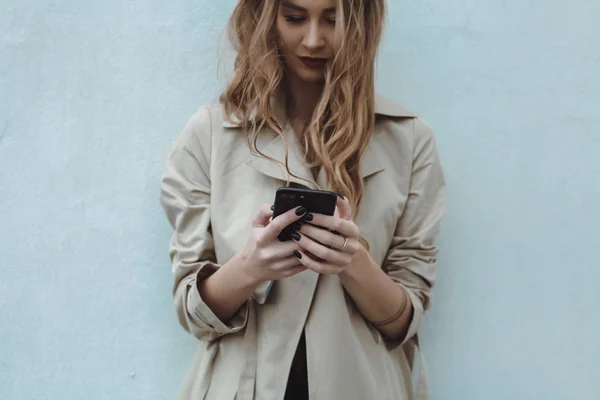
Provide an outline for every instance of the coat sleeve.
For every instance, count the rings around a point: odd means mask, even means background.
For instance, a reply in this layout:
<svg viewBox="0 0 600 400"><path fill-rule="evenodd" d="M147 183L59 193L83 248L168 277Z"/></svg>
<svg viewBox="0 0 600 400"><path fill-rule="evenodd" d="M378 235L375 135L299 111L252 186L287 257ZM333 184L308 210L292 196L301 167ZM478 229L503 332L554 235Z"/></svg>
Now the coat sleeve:
<svg viewBox="0 0 600 400"><path fill-rule="evenodd" d="M419 118L414 120L414 136L413 159L409 193L404 209L397 223L391 245L387 253L383 267L393 281L406 290L413 306L414 312L406 336L394 344L402 345L417 333L425 311L429 308L432 296L431 292L436 276L435 264L438 251L435 242L440 229L440 224L445 211L446 191L444 174L439 159L433 134L430 128Z"/></svg>
<svg viewBox="0 0 600 400"><path fill-rule="evenodd" d="M211 204L210 164L212 143L210 109L204 108L196 113L172 144L166 159L166 165L160 187L160 202L174 231L171 238L169 252L174 278L173 291L175 306L179 321L183 328L201 340L212 341L224 335L242 330L245 326L248 315L248 303L244 304L234 317L226 324L216 316L202 299L197 286L198 281L207 278L220 267L216 259L210 218Z"/></svg>

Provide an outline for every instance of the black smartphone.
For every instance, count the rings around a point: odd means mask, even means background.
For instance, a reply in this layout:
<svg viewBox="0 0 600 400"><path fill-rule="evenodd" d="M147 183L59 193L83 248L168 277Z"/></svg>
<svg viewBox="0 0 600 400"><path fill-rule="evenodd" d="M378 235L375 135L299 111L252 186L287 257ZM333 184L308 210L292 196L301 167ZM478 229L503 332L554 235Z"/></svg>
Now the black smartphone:
<svg viewBox="0 0 600 400"><path fill-rule="evenodd" d="M282 187L277 190L275 197L273 218L274 218L294 208L301 206L306 207L309 213L315 213L333 216L335 212L337 201L337 195L331 191L293 188ZM291 236L292 230L292 224L283 229L278 237L280 241L285 241L292 240Z"/></svg>

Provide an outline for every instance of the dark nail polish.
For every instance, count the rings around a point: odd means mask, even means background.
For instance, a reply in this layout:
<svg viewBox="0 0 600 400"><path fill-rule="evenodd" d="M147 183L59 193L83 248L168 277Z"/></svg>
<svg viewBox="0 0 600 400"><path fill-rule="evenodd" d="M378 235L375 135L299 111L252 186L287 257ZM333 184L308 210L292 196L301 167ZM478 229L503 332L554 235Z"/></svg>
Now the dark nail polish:
<svg viewBox="0 0 600 400"><path fill-rule="evenodd" d="M345 196L343 194L339 193L337 194L338 196L339 197L342 199L345 199Z"/></svg>
<svg viewBox="0 0 600 400"><path fill-rule="evenodd" d="M291 228L293 232L296 232L300 230L302 226L303 225L299 222L297 222L293 224Z"/></svg>
<svg viewBox="0 0 600 400"><path fill-rule="evenodd" d="M270 207L271 211L274 211L274 205L273 205Z"/></svg>
<svg viewBox="0 0 600 400"><path fill-rule="evenodd" d="M303 258L302 257L302 254L297 250L296 249L293 253L293 255L299 259Z"/></svg>
<svg viewBox="0 0 600 400"><path fill-rule="evenodd" d="M309 213L305 215L302 219L303 221L307 222L311 222L313 219L313 215Z"/></svg>
<svg viewBox="0 0 600 400"><path fill-rule="evenodd" d="M304 207L301 207L296 210L296 215L300 216L305 214L307 211L308 210Z"/></svg>
<svg viewBox="0 0 600 400"><path fill-rule="evenodd" d="M298 232L293 232L291 235L291 236L294 241L299 241L301 238L300 234L296 233Z"/></svg>

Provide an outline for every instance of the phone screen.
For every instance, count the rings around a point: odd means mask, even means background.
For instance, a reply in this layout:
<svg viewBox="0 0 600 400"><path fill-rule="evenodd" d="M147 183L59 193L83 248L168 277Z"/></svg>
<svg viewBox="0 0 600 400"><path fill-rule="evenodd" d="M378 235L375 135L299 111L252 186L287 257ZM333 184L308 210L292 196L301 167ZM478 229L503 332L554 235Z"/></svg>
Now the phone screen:
<svg viewBox="0 0 600 400"><path fill-rule="evenodd" d="M337 202L337 195L330 191L306 189L286 188L284 187L277 190L275 198L273 219L274 218L294 208L301 206L306 207L309 213L315 213L327 215L334 215ZM282 230L279 236L279 240L284 241L291 240L291 225Z"/></svg>

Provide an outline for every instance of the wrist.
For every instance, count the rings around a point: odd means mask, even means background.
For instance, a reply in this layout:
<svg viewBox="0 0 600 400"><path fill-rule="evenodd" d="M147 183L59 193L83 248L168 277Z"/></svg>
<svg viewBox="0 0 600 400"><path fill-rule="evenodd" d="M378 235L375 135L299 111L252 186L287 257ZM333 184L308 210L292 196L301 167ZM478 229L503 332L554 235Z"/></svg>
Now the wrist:
<svg viewBox="0 0 600 400"><path fill-rule="evenodd" d="M361 245L358 251L354 256L352 261L349 266L345 269L339 274L342 281L346 281L356 279L357 274L371 262L370 253Z"/></svg>
<svg viewBox="0 0 600 400"><path fill-rule="evenodd" d="M240 252L233 257L231 261L237 266L237 271L243 279L244 286L250 288L255 289L267 280L260 276L252 265L248 262L248 258L244 256L244 254Z"/></svg>

